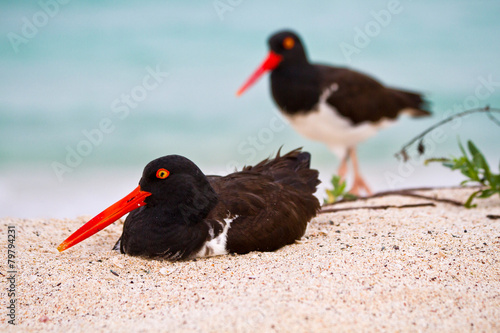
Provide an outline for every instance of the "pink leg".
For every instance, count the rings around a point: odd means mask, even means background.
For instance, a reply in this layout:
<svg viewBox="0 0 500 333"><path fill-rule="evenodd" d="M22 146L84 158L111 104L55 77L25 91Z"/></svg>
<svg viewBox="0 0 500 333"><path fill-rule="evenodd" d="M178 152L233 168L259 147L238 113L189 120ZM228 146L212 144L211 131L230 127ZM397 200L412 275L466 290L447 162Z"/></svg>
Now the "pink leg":
<svg viewBox="0 0 500 333"><path fill-rule="evenodd" d="M347 172L347 163L349 159L350 155L351 148L348 148L344 157L342 158L341 163L338 169L337 174L340 178L340 182L345 181L346 176Z"/></svg>
<svg viewBox="0 0 500 333"><path fill-rule="evenodd" d="M354 182L352 187L350 191L352 193L358 195L362 192L364 192L368 195L372 195L372 192L362 177L359 170L358 162L355 148L353 148L349 150L350 157L353 165L354 177Z"/></svg>

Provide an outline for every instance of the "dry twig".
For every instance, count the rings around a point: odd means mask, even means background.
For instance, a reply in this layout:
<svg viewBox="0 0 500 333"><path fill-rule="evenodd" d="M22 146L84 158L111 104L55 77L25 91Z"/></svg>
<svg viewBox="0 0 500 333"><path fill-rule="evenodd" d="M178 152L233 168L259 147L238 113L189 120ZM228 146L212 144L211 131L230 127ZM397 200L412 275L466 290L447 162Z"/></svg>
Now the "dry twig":
<svg viewBox="0 0 500 333"><path fill-rule="evenodd" d="M417 204L395 205L389 205L367 206L354 207L336 208L326 208L328 209L323 208L319 213L320 214L335 212L351 210L366 209L380 209L399 208L397 209L406 208L422 207L429 206L435 206L435 204L433 203L419 203Z"/></svg>

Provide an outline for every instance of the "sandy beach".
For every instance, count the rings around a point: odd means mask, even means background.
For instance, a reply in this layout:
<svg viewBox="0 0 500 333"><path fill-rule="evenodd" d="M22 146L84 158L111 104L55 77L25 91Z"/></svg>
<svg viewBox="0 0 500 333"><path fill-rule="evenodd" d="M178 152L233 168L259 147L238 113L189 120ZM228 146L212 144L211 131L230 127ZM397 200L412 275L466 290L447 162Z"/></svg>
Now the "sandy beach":
<svg viewBox="0 0 500 333"><path fill-rule="evenodd" d="M318 215L310 224L302 241L271 253L254 252L244 255L231 255L179 262L156 261L126 256L110 250L123 230L121 221L63 253L56 251L57 245L92 216L87 216L72 220L17 219L5 218L0 219L3 286L0 292L3 300L1 320L2 331L109 332L135 331L146 332L279 332L430 331L473 331L500 332L500 218L500 199L496 196L485 200L476 200L478 207L470 210L441 202L432 207L351 210ZM7 233L9 226L15 226L15 272L16 326L8 324L8 301ZM373 205L398 205L431 202L425 199L390 196L339 205L335 208ZM465 201L471 189L425 191L426 195Z"/></svg>

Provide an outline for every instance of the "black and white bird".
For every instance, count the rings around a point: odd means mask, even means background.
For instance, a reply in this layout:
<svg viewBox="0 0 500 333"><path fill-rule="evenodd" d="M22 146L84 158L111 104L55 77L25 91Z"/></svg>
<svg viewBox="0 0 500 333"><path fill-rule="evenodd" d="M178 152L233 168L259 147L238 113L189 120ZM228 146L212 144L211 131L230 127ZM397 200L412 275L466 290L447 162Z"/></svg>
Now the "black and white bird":
<svg viewBox="0 0 500 333"><path fill-rule="evenodd" d="M273 251L299 240L305 232L308 223L316 214L320 207L318 199L313 195L319 182L318 171L310 168L310 154L297 149L282 156L278 153L274 159L267 159L254 166L245 167L242 171L223 176L207 176L190 160L177 154L159 158L149 163L145 168L138 187L131 193L96 216L71 235L58 247L59 251L66 250L108 226L130 211L124 223L123 232L115 247L127 255L174 260L178 260L234 253L244 254L253 251Z"/></svg>
<svg viewBox="0 0 500 333"><path fill-rule="evenodd" d="M392 124L399 115L404 113L417 117L430 115L426 103L420 94L386 87L371 77L350 69L309 63L303 44L297 34L291 31L281 31L272 35L268 41L270 51L266 59L239 90L237 93L238 97L266 71L272 71L270 76L272 95L279 108L295 130L307 138L325 143L341 160L338 175L344 180L347 172L347 162L351 158L354 174L354 180L351 192L358 194L363 191L369 194L371 190L361 176L356 155L356 146L361 142L375 135L378 130Z"/></svg>

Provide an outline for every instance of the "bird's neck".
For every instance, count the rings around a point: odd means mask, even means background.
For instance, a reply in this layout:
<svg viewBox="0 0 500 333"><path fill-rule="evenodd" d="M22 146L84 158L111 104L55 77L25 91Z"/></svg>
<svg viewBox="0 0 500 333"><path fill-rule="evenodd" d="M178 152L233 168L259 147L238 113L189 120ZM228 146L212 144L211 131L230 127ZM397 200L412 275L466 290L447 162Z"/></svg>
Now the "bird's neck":
<svg viewBox="0 0 500 333"><path fill-rule="evenodd" d="M302 63L294 61L294 62L285 63L279 64L281 65L271 72L271 80L292 80L292 82L296 80L300 80L300 82L306 84L306 85L311 84L310 81L318 81L318 73L315 66L306 61Z"/></svg>
<svg viewBox="0 0 500 333"><path fill-rule="evenodd" d="M172 210L170 211L170 215L178 221L191 225L199 223L205 219L208 215L210 211L214 208L218 201L217 197L199 197L194 199L186 202L182 202Z"/></svg>
<svg viewBox="0 0 500 333"><path fill-rule="evenodd" d="M290 115L293 115L300 112L304 112L313 108L318 103L320 91L320 79L316 69L312 65L308 64L305 66L300 66L294 65L276 69L271 74L271 89L275 101L283 112Z"/></svg>
<svg viewBox="0 0 500 333"><path fill-rule="evenodd" d="M311 66L305 54L303 56L295 57L291 59L284 58L280 63L277 69L290 67L291 68L297 67L300 68Z"/></svg>
<svg viewBox="0 0 500 333"><path fill-rule="evenodd" d="M162 207L164 214L169 220L188 225L193 225L199 223L205 219L213 208L215 207L218 201L218 196L207 183L208 188L201 191L194 191L184 196L179 196L183 199L175 204Z"/></svg>

